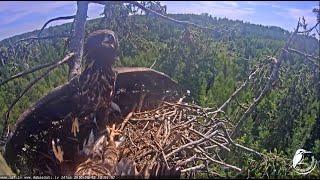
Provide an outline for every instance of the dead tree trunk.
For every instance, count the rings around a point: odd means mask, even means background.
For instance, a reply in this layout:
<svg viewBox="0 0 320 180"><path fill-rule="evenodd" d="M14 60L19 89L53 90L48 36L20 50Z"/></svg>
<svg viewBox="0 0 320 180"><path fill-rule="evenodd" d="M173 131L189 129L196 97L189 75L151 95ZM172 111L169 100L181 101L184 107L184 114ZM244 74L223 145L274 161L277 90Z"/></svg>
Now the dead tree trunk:
<svg viewBox="0 0 320 180"><path fill-rule="evenodd" d="M75 53L75 57L74 58L69 64L69 74L68 79L70 80L75 76L80 74L81 70L81 62L83 54L84 37L85 33L85 27L87 15L88 5L88 1L78 1L77 4L77 12L74 20L73 35L71 38L70 45L70 51Z"/></svg>

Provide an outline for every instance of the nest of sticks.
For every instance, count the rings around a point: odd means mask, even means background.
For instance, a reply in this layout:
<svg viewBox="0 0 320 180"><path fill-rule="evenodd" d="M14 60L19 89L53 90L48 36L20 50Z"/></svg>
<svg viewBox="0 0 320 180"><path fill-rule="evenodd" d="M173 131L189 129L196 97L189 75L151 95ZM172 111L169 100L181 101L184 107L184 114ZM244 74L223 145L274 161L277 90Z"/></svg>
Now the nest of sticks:
<svg viewBox="0 0 320 180"><path fill-rule="evenodd" d="M225 163L218 155L221 150L230 151L229 145L234 144L229 135L230 131L233 127L231 123L221 118L217 118L217 114L222 113L209 108L205 108L195 105L189 105L180 101L176 103L163 102L158 108L152 110L141 112L132 112L128 114L121 125L120 130L123 130L122 135L126 138L119 148L121 156L135 161L138 170L143 168L146 165L151 165L158 161L166 164L167 168L180 167L182 174L191 174L195 175L198 172L205 172L215 174L210 167L214 164L223 167L237 171L241 171L241 169L232 165Z"/></svg>

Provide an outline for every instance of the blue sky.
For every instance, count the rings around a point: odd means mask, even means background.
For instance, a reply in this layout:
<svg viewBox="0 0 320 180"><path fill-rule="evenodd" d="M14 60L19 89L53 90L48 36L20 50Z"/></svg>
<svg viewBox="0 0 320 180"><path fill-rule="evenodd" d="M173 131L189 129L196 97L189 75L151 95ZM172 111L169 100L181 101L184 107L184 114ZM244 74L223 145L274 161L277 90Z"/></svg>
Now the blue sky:
<svg viewBox="0 0 320 180"><path fill-rule="evenodd" d="M312 9L318 6L318 1L163 1L162 4L167 6L167 13L191 13L196 14L207 13L217 17L226 17L230 19L236 19L250 22L250 23L281 27L287 30L292 31L296 25L298 18L304 16L306 20L310 25L316 23L316 18L312 11ZM60 16L72 15L76 13L76 1L9 1L0 1L0 40L19 34L41 28L46 21L52 18ZM89 4L89 8L88 13L89 19L99 17L99 15L103 10L103 5ZM67 22L71 22L71 20L54 22L51 25L61 24Z"/></svg>

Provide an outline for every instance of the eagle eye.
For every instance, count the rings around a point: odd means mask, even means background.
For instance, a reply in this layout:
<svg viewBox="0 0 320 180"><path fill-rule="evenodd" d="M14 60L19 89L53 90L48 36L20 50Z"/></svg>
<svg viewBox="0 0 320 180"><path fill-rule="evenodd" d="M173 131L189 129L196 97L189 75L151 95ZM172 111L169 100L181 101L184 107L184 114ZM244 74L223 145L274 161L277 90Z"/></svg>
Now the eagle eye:
<svg viewBox="0 0 320 180"><path fill-rule="evenodd" d="M107 34L104 38L103 42L104 41L110 43L114 43L114 38L111 34Z"/></svg>

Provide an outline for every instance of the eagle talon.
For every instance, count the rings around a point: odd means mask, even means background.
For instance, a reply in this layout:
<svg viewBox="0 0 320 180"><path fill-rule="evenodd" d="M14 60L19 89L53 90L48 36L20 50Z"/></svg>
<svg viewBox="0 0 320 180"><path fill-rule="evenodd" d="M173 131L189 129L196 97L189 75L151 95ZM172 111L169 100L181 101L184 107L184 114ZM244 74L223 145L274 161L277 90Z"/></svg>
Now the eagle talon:
<svg viewBox="0 0 320 180"><path fill-rule="evenodd" d="M71 134L72 132L75 138L77 135L78 132L79 134L79 124L78 119L76 116L75 118L73 118L72 123Z"/></svg>
<svg viewBox="0 0 320 180"><path fill-rule="evenodd" d="M53 152L55 156L59 161L61 163L63 160L63 156L64 152L62 151L61 146L57 145L59 146L56 146L54 140L52 140L52 146Z"/></svg>
<svg viewBox="0 0 320 180"><path fill-rule="evenodd" d="M114 125L113 123L112 128L108 127L107 128L109 135L109 139L110 141L114 141L114 137L121 134L123 132L120 130L115 128L115 123Z"/></svg>

